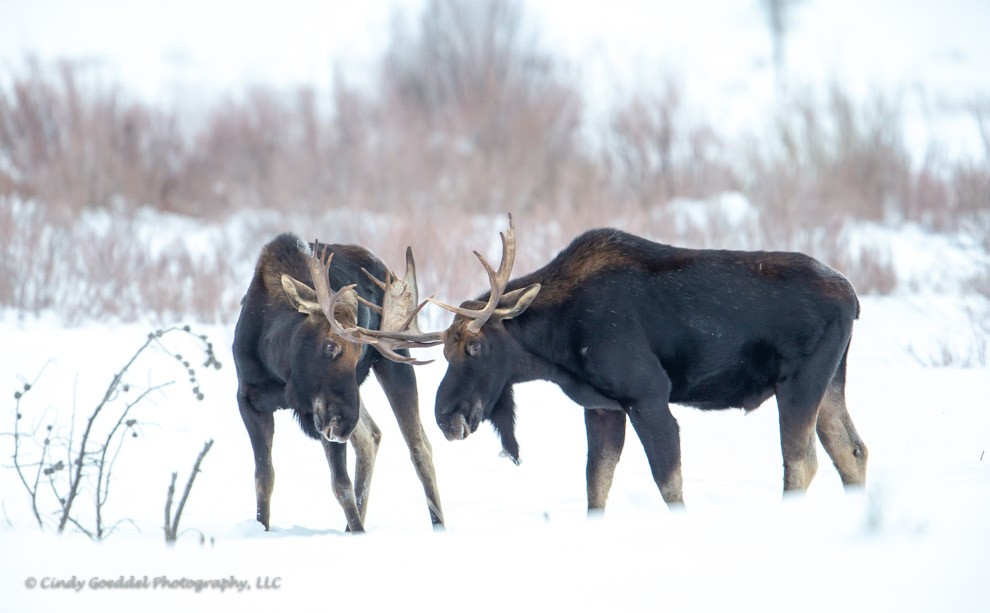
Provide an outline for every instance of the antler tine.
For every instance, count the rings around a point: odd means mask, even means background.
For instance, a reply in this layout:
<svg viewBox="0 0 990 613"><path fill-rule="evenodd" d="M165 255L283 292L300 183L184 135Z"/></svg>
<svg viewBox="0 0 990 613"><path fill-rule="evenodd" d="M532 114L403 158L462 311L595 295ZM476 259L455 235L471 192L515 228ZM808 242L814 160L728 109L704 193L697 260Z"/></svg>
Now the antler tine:
<svg viewBox="0 0 990 613"><path fill-rule="evenodd" d="M509 216L509 229L505 232L500 232L503 254L497 273L480 252L474 251L475 256L479 259L488 276L491 289L486 306L480 309L469 309L453 306L432 298L428 299L440 307L473 320L467 328L476 334L496 310L508 283L514 263L515 250L514 227L511 212Z"/></svg>
<svg viewBox="0 0 990 613"><path fill-rule="evenodd" d="M488 274L491 287L488 303L478 313L468 327L471 332L477 333L496 310L508 283L514 261L515 246L514 235L514 228L510 214L509 219L509 229L505 232L500 232L500 237L502 244L502 258L497 272L495 272L489 263L479 254L475 252Z"/></svg>
<svg viewBox="0 0 990 613"><path fill-rule="evenodd" d="M366 306L370 309L379 314L382 314L382 308L378 305L366 299L359 295L357 295L358 301Z"/></svg>
<svg viewBox="0 0 990 613"><path fill-rule="evenodd" d="M407 246L406 255L406 271L403 280L406 286L411 289L412 302L415 303L419 302L418 295L418 284L416 276L416 267L411 246ZM417 307L416 312L426 303L424 302Z"/></svg>
<svg viewBox="0 0 990 613"><path fill-rule="evenodd" d="M415 318L428 301L418 302L418 289L415 276L415 264L411 248L407 248L406 257L407 263L405 277L401 279L390 270L386 270L384 282L363 268L362 270L375 285L383 290L382 304L379 306L359 297L360 301L381 314L380 330L372 330L359 326L348 332L355 332L359 338L375 344L378 351L390 359L413 364L424 364L430 361L420 361L397 354L396 349L429 347L443 342L444 332L421 333Z"/></svg>
<svg viewBox="0 0 990 613"><path fill-rule="evenodd" d="M319 241L315 240L311 257L307 259L314 289L321 308L328 319L332 319L332 307L331 300L332 292L329 285L329 271L334 253L328 251L327 245L321 245Z"/></svg>
<svg viewBox="0 0 990 613"><path fill-rule="evenodd" d="M331 294L326 307L321 306L334 334L348 341L356 343L377 344L376 339L364 338L361 332L361 328L357 326L350 328L344 328L342 324L335 318L334 313L335 306L338 299L348 291L353 291L356 286L355 284L350 284Z"/></svg>
<svg viewBox="0 0 990 613"><path fill-rule="evenodd" d="M345 328L336 320L334 313L336 302L348 291L353 291L355 285L348 285L335 292L330 289L329 280L329 272L334 253L328 251L328 245L322 245L316 239L312 255L308 260L309 267L315 292L322 311L330 324L333 333L351 342L362 343L360 342L374 343L374 340L363 340L354 336L355 328Z"/></svg>
<svg viewBox="0 0 990 613"><path fill-rule="evenodd" d="M379 306L364 299L355 290L356 284L347 285L334 292L329 287L329 271L333 256L326 246L314 241L313 252L308 262L313 284L321 310L324 314L334 334L350 342L374 345L379 352L394 361L417 365L429 363L433 360L422 361L396 353L397 349L427 347L443 342L443 332L422 334L414 320L426 301L405 313L407 304L415 304L417 293L411 249L407 250L407 272L406 281L399 281L391 271L386 270L386 281L382 282L365 269L361 269L383 292L383 304ZM358 300L382 315L382 330L369 330L360 326L345 328L334 316L336 303L349 291L354 293Z"/></svg>
<svg viewBox="0 0 990 613"><path fill-rule="evenodd" d="M363 267L360 268L361 272L367 276L369 280L370 280L377 286L381 289L385 289L386 284L384 283Z"/></svg>
<svg viewBox="0 0 990 613"><path fill-rule="evenodd" d="M477 333L481 328L490 318L496 309L504 291L504 286L501 282L500 275L504 267L505 261L504 253L502 262L500 266L499 273L496 273L491 266L483 256L477 252L474 252L483 265L489 278L490 286L490 291L488 300L484 308L479 310L468 327L472 332ZM504 234L503 239L504 245Z"/></svg>
<svg viewBox="0 0 990 613"><path fill-rule="evenodd" d="M393 351L393 348L402 348L401 346L381 344L376 346L377 350L390 360L413 365L425 365L433 362L435 360L418 360L415 358L404 356Z"/></svg>
<svg viewBox="0 0 990 613"><path fill-rule="evenodd" d="M450 312L472 319L477 319L482 311L478 309L469 309L453 306L431 296L431 297L426 300Z"/></svg>

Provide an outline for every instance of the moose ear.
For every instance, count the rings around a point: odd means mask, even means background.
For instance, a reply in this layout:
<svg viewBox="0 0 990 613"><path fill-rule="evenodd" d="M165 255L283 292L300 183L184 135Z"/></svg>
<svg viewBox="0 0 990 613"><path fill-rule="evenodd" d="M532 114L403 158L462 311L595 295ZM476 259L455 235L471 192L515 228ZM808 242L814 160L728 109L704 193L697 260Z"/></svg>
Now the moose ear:
<svg viewBox="0 0 990 613"><path fill-rule="evenodd" d="M494 316L500 319L511 319L517 316L526 310L537 296L541 288L541 284L537 283L527 287L512 291L503 295L499 303L499 307L494 311Z"/></svg>
<svg viewBox="0 0 990 613"><path fill-rule="evenodd" d="M305 284L286 274L282 274L281 279L282 286L291 304L300 312L306 314L312 314L321 311L317 298L315 290Z"/></svg>

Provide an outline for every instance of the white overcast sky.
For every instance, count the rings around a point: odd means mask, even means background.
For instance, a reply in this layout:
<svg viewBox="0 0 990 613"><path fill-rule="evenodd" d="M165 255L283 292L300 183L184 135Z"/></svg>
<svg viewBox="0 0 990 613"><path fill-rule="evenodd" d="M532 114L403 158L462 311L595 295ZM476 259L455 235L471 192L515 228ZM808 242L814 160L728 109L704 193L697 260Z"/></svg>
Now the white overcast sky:
<svg viewBox="0 0 990 613"><path fill-rule="evenodd" d="M16 72L27 53L44 59L63 58L87 61L97 72L134 93L166 102L239 91L248 83L329 87L335 63L355 82L371 74L375 60L387 42L394 10L415 16L425 0L274 0L0 0L0 72ZM738 125L764 106L771 92L770 41L760 8L762 0L531 0L523 4L531 24L539 30L544 47L571 62L585 80L590 107L604 107L622 91L669 72L681 81L689 100L701 102L709 121ZM990 0L806 0L798 2L788 46L788 68L801 81L818 84L835 78L853 93L924 88L929 99L990 96Z"/></svg>

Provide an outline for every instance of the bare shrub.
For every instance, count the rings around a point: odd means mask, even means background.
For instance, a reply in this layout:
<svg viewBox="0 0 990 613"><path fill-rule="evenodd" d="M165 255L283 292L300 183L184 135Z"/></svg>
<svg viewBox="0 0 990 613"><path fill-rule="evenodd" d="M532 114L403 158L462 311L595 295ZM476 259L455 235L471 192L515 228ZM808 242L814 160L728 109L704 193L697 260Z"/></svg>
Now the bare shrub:
<svg viewBox="0 0 990 613"><path fill-rule="evenodd" d="M976 98L970 102L969 106L981 138L985 160L990 160L990 97L985 95Z"/></svg>
<svg viewBox="0 0 990 613"><path fill-rule="evenodd" d="M81 69L69 63L62 63L51 69L33 60L28 61L23 73L15 74L9 89L0 88L0 183L6 193L72 209L107 206L121 200L131 203L167 208L177 180L178 164L183 155L184 147L179 128L173 116L156 112L141 103L130 100L116 87L80 77Z"/></svg>
<svg viewBox="0 0 990 613"><path fill-rule="evenodd" d="M746 150L747 193L755 204L777 223L794 229L811 224L826 224L849 218L879 221L903 220L911 176L910 158L903 143L900 117L896 104L877 97L864 106L857 106L843 90L833 84L823 104L808 92L801 93L788 102L778 114L775 130L769 140L753 138Z"/></svg>
<svg viewBox="0 0 990 613"><path fill-rule="evenodd" d="M255 86L242 99L228 98L209 114L197 137L186 164L189 210L194 213L226 213L241 208L262 208L315 210L326 197L323 164L325 160L319 145L326 127L317 110L314 92L303 88L289 94Z"/></svg>
<svg viewBox="0 0 990 613"><path fill-rule="evenodd" d="M948 184L950 195L948 205L939 209L941 226L945 230L956 231L971 219L990 215L990 154L982 160L960 162L954 165Z"/></svg>
<svg viewBox="0 0 990 613"><path fill-rule="evenodd" d="M575 154L582 103L573 80L557 60L539 48L535 32L526 26L519 3L494 0L463 2L431 0L423 12L416 30L399 23L383 62L382 88L388 117L399 122L390 136L399 150L415 154L398 158L408 163L414 156L429 162L431 184L424 186L452 206L483 212L512 210L524 212L544 203L558 200L567 184L568 165ZM417 140L401 142L410 136Z"/></svg>
<svg viewBox="0 0 990 613"><path fill-rule="evenodd" d="M204 322L227 321L241 295L231 292L237 264L252 259L245 252L247 244L218 232L211 239L210 249L194 254L183 240L175 238L153 250L142 237L157 228L127 215L94 213L65 221L46 206L21 202L0 196L0 273L0 303L30 314L52 309L70 322L111 316L128 321L172 320L191 315Z"/></svg>
<svg viewBox="0 0 990 613"><path fill-rule="evenodd" d="M865 246L853 251L843 241L837 244L829 243L830 248L819 254L819 257L847 276L853 284L860 295L888 295L896 291L899 281L898 276L894 267L889 253L877 247Z"/></svg>
<svg viewBox="0 0 990 613"><path fill-rule="evenodd" d="M190 495L196 476L200 471L200 467L204 458L211 448L214 442L211 438L204 445L195 462L173 516L172 511L176 480L178 476L177 472L172 472L170 484L168 488L165 509L165 517L164 530L166 543L173 546L180 533L178 529L182 513ZM203 536L201 532L201 540Z"/></svg>
<svg viewBox="0 0 990 613"><path fill-rule="evenodd" d="M175 381L135 383L130 380L129 372L136 362L152 350L159 350L181 364L181 372L189 379L194 397L203 400L203 394L198 386L196 372L188 358L170 349L163 339L172 336L186 335L193 338L207 368L221 368L207 337L195 335L186 327L155 330L113 377L102 396L88 415L77 440L75 407L67 419L65 411L55 413L31 411L21 403L38 387L41 374L31 383L25 382L14 395L15 403L13 432L3 434L13 437L12 466L28 496L34 517L41 529L52 527L61 534L71 525L96 541L106 539L124 519L110 524L105 514L113 480L114 467L127 438L138 437L138 409L149 397L160 393ZM81 512L77 505L92 493L92 513Z"/></svg>
<svg viewBox="0 0 990 613"><path fill-rule="evenodd" d="M110 316L126 320L191 316L204 321L231 321L261 246L279 232L292 230L309 239L365 245L396 267L406 244L415 246L424 283L450 300L486 289L470 251L492 240L491 226L504 223L505 212L513 212L532 246L518 255L517 271L533 270L589 227L611 225L664 242L703 247L804 250L848 273L861 292L889 293L898 280L886 253L852 245L842 237L848 222L917 223L939 232L961 232L990 209L990 144L983 159L949 160L934 142L923 160L913 160L904 142L905 122L899 93L857 101L836 84L824 93L797 89L773 111L773 129L735 143L703 119L703 106L686 99L683 84L670 77L647 81L594 126L586 112L574 69L545 49L519 1L430 0L412 20L399 19L368 88L354 86L337 70L329 97L309 88L287 90L259 87L227 96L192 118L136 101L80 64L27 62L0 91L0 304L28 313L54 309L71 321ZM677 223L683 207L740 192L757 213L742 226L716 211L702 225ZM149 210L179 214L182 230L159 236L142 216ZM990 104L978 99L969 108L986 145Z"/></svg>
<svg viewBox="0 0 990 613"><path fill-rule="evenodd" d="M602 166L607 172L611 184L620 199L630 198L643 206L662 204L676 197L703 198L723 191L735 189L738 183L729 164L719 158L724 146L710 126L697 119L689 118L683 100L682 87L668 76L655 90L646 90L635 93L613 112L603 138Z"/></svg>

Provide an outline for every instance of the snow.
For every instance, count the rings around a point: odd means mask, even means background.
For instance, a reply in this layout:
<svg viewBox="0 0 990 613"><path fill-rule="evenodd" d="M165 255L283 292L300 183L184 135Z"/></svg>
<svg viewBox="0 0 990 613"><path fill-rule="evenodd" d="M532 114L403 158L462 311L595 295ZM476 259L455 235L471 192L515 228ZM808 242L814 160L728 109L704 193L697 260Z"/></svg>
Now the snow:
<svg viewBox="0 0 990 613"><path fill-rule="evenodd" d="M213 341L222 370L198 369L204 401L196 401L176 360L160 352L140 360L128 378L137 388L177 380L136 409L138 439L125 439L106 512L111 521L129 519L100 545L74 531L60 537L37 529L21 484L11 469L0 466L0 600L3 611L175 611L183 607L270 611L317 607L371 607L376 610L805 610L990 611L990 456L990 372L986 357L986 304L967 294L966 280L990 266L979 247L912 227L851 227L851 243L887 250L904 284L892 297L864 297L850 355L847 395L851 414L871 453L866 490L846 493L821 447L819 473L805 496L783 498L776 408L772 399L758 410L709 413L674 406L681 430L686 510L670 513L660 499L636 435L630 431L604 516L586 517L584 487L585 443L582 412L550 383L528 383L517 388L520 467L499 456L500 446L486 425L464 442L446 442L433 421L433 397L445 366L438 350L418 352L439 360L417 370L422 418L433 447L447 530L432 532L424 496L380 387L370 379L361 392L384 436L375 471L366 535L346 535L320 445L306 438L285 411L276 415L273 531L266 534L255 520L252 453L234 401L236 383L230 349L234 324L193 326ZM328 87L336 61L365 78L386 41L392 2L316 3L288 0L276 12L259 2L91 2L7 1L0 12L0 60L4 71L16 69L26 53L88 60L96 73L150 99L195 104L250 83ZM580 3L545 0L531 4L548 43L578 64L593 108L606 108L638 82L656 78L657 66L669 67L686 81L686 101L705 101L701 112L726 131L763 117L773 90L768 43L756 2ZM922 150L935 134L948 153L979 151L981 144L960 105L986 91L988 4L975 0L941 3L819 1L798 4L787 62L794 76L820 85L834 76L857 95L893 90L916 92L912 150ZM35 317L0 311L0 433L14 429L13 393L42 374L20 405L27 426L57 422L59 435L86 418L117 370L156 326L91 322L71 327L50 313ZM179 240L192 255L209 254L213 237L250 234L266 222L243 214L217 228L193 220L141 211L132 228L152 250L165 251ZM170 474L178 471L180 488L205 440L214 439L181 521L187 531L173 548L165 546L161 527ZM713 201L704 215L746 224L752 206L732 195ZM98 588L89 581L130 580L150 582L147 589ZM697 208L674 205L680 224L698 226ZM0 465L10 462L12 438L0 435ZM484 220L497 250L502 218ZM51 581L82 580L82 589L49 589ZM231 579L248 582L249 590L202 583ZM82 222L109 229L114 221L95 214ZM191 356L196 348L183 341L175 348ZM164 577L178 585L151 588ZM253 261L231 263L250 272ZM92 505L88 489L77 504ZM399 3L411 13L419 2Z"/></svg>
<svg viewBox="0 0 990 613"><path fill-rule="evenodd" d="M69 608L80 612L135 607L166 612L188 605L260 610L282 605L303 606L324 595L333 606L490 610L516 608L654 610L658 607L831 610L842 606L856 609L981 611L989 606L990 525L984 520L990 499L990 368L927 367L908 348L946 337L942 323L902 299L866 297L850 355L848 398L851 413L871 452L867 490L846 494L821 447L819 473L805 497L780 498L782 476L774 400L754 412L704 412L675 406L681 430L687 510L669 513L652 482L640 444L631 429L604 516L587 519L585 509L583 412L548 382L517 386L521 466L499 457L498 439L485 426L466 441L445 442L432 417L432 400L445 365L437 350L421 351L439 361L417 369L422 417L433 447L448 530L433 534L423 494L381 389L371 378L361 392L384 437L375 472L366 535L344 535L344 517L330 493L328 469L319 444L306 439L286 412L277 414L274 453L276 481L270 534L254 521L253 468L249 443L234 402L236 383L229 351L233 326L193 326L211 338L224 368L197 373L206 400L197 403L171 357L160 352L139 360L129 379L138 387L179 379L137 410L140 438L125 441L106 514L113 520L130 519L99 546L77 532L58 537L36 530L24 492L10 469L0 470L0 498L4 515L0 532L0 573L6 611ZM149 326L92 324L68 328L52 317L20 319L8 313L0 321L0 368L9 394L45 370L20 407L29 423L66 422L73 406L80 421L101 396L115 371L145 339ZM204 463L179 527L189 530L174 548L166 547L160 530L170 472L178 470L180 489L200 448L208 438L217 441ZM95 589L88 582L132 577L249 581L251 590L202 588ZM27 577L86 581L79 591L23 587ZM14 426L10 400L0 416L4 433ZM0 455L9 462L11 439L2 437ZM173 348L191 356L195 347L181 340ZM279 589L258 589L266 578L279 580Z"/></svg>

